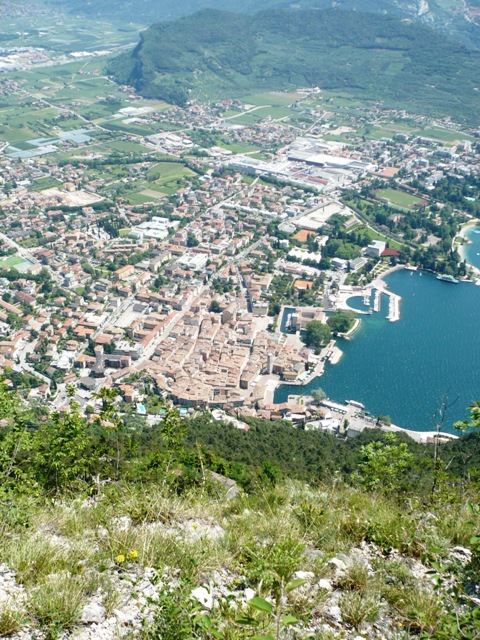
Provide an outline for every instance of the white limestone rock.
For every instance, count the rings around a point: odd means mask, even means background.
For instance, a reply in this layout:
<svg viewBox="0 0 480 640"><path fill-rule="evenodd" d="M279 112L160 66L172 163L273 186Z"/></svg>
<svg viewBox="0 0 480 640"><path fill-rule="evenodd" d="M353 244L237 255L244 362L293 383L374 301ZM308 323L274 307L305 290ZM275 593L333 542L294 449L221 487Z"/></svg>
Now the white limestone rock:
<svg viewBox="0 0 480 640"><path fill-rule="evenodd" d="M320 579L317 585L319 589L324 590L330 592L334 589L333 588L331 581L326 579Z"/></svg>
<svg viewBox="0 0 480 640"><path fill-rule="evenodd" d="M212 609L213 605L213 596L206 588L202 586L195 589L191 592L191 596L202 604L206 609Z"/></svg>
<svg viewBox="0 0 480 640"><path fill-rule="evenodd" d="M96 602L91 602L84 606L79 621L84 624L91 624L93 623L98 624L102 623L105 619L106 611L103 606Z"/></svg>

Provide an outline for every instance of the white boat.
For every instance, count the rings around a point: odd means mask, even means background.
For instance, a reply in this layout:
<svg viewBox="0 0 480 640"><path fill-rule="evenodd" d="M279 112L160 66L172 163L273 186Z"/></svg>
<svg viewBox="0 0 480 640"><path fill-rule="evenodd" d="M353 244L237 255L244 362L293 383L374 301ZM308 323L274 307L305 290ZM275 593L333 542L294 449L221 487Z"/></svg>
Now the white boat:
<svg viewBox="0 0 480 640"><path fill-rule="evenodd" d="M361 403L357 401L353 400L348 400L347 399L346 404L356 407L356 408L365 409L365 406Z"/></svg>

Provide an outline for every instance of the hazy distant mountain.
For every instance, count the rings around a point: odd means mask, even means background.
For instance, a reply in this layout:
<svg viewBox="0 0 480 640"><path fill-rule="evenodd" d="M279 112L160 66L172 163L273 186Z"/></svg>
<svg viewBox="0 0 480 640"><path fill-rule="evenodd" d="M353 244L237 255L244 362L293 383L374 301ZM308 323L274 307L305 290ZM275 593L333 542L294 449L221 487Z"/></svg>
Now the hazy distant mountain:
<svg viewBox="0 0 480 640"><path fill-rule="evenodd" d="M326 10L268 10L252 16L212 10L205 10L173 22L160 23L142 32L140 44L130 53L119 56L112 64L110 70L119 82L134 85L144 96L160 98L182 105L190 98L222 97L239 95L258 90L290 89L299 86L318 86L328 89L348 89L365 98L383 100L392 107L401 107L432 114L448 114L472 120L477 117L480 102L478 70L480 66L480 54L451 41L427 27L413 23L406 23L393 16L330 9Z"/></svg>
<svg viewBox="0 0 480 640"><path fill-rule="evenodd" d="M229 11L251 13L274 7L301 9L310 8L337 8L378 13L389 13L416 20L429 24L469 45L480 46L480 0L453 0L447 4L442 0L179 0L46 0L78 13L94 16L106 16L119 21L130 21L148 25L159 21L175 19L206 7Z"/></svg>

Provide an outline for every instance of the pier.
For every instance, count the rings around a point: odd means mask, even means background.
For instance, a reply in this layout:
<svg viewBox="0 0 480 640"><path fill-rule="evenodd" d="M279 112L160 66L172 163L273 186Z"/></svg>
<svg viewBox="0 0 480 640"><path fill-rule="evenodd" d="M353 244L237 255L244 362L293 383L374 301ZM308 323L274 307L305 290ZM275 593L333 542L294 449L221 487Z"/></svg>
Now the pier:
<svg viewBox="0 0 480 640"><path fill-rule="evenodd" d="M392 322L398 321L400 318L400 303L401 297L383 288L375 288L375 296L374 301L373 308L375 312L379 312L380 308L381 295L384 294L389 297L389 308L388 312L387 319Z"/></svg>
<svg viewBox="0 0 480 640"><path fill-rule="evenodd" d="M370 314L373 312L380 312L381 308L381 298L382 294L388 296L389 300L389 307L387 319L392 322L400 320L400 296L389 291L385 282L379 276L369 284L364 287L350 287L342 286L336 296L333 296L334 308L339 309L353 310L357 315ZM369 310L359 309L353 309L348 304L348 299L352 297L362 297L364 304ZM372 292L373 294L373 302L372 299Z"/></svg>
<svg viewBox="0 0 480 640"><path fill-rule="evenodd" d="M389 293L389 310L388 314L387 319L392 322L398 321L400 318L400 307L399 302L400 304L401 297L393 293Z"/></svg>

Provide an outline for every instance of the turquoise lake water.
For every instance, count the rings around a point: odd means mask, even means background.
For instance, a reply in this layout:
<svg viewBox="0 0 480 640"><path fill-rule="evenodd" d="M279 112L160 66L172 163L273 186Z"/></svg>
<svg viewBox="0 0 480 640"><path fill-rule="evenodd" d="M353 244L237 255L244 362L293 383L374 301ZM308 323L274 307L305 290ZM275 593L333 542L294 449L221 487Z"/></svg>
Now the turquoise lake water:
<svg viewBox="0 0 480 640"><path fill-rule="evenodd" d="M464 247L463 254L467 262L472 265L480 269L480 227L473 227L468 229L466 237L472 243Z"/></svg>
<svg viewBox="0 0 480 640"><path fill-rule="evenodd" d="M401 319L393 324L387 320L388 300L386 296L381 297L381 311L370 316L361 315L361 327L349 341L339 340L338 344L344 354L338 365L327 365L324 375L303 387L283 385L276 390L275 402L283 402L290 393L309 393L316 388L321 387L330 398L342 402L349 399L361 401L372 415L389 415L394 423L404 428L422 431L435 429L435 414L444 396L448 396L448 406L443 429L453 433L453 422L467 417L466 407L475 399L480 399L480 287L470 283L451 284L438 281L432 274L400 270L391 274L386 280L390 290L402 296L400 305ZM480 234L470 233L472 243L468 248L467 260L480 268ZM362 298L350 299L349 305L364 309Z"/></svg>

